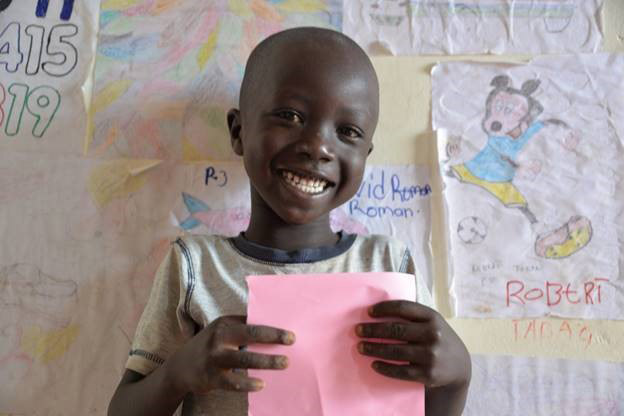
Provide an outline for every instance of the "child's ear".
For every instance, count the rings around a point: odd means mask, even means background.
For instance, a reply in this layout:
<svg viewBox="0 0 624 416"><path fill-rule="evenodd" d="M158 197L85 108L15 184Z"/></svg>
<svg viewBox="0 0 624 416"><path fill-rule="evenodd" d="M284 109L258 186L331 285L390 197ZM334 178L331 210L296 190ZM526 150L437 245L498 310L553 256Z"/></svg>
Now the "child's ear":
<svg viewBox="0 0 624 416"><path fill-rule="evenodd" d="M227 114L227 122L230 135L231 142L232 148L237 155L242 156L243 154L243 149L241 137L241 131L242 129L240 111L237 109L230 109Z"/></svg>

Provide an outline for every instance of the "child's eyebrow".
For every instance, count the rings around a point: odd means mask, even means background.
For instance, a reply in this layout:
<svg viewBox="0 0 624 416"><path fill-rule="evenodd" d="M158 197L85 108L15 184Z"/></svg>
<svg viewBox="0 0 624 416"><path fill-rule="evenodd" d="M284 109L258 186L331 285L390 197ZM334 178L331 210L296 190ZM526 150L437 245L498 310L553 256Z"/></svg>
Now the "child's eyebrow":
<svg viewBox="0 0 624 416"><path fill-rule="evenodd" d="M279 102L283 100L291 102L300 102L307 105L314 101L311 98L294 91L287 89L280 89L275 96Z"/></svg>
<svg viewBox="0 0 624 416"><path fill-rule="evenodd" d="M370 106L359 101L352 101L350 102L346 102L339 108L338 112L341 117L363 123L373 116L374 118L374 112ZM299 92L286 89L280 89L276 95L278 108L282 101L286 101L289 103L295 104L299 103L305 106L309 106L315 103L316 98L301 94Z"/></svg>

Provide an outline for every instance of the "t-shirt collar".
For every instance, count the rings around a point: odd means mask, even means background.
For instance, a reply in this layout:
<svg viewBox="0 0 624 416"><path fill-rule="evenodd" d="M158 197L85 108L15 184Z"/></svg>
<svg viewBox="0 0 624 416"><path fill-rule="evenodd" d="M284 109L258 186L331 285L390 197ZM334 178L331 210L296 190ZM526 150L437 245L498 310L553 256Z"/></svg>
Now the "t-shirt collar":
<svg viewBox="0 0 624 416"><path fill-rule="evenodd" d="M292 264L297 263L310 263L325 260L339 255L347 251L353 244L357 236L356 234L348 234L341 231L337 233L339 237L338 243L332 245L312 248L306 248L290 251L282 250L257 244L247 240L242 232L237 236L230 239L235 248L245 255L258 260L274 263Z"/></svg>

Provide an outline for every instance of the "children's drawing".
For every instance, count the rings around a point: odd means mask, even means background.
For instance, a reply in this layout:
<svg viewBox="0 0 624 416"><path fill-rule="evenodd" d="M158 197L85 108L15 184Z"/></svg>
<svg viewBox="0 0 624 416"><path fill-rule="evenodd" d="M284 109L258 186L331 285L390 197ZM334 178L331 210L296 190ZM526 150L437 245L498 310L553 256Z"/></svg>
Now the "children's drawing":
<svg viewBox="0 0 624 416"><path fill-rule="evenodd" d="M304 25L341 28L342 0L297 1L270 1L266 0L197 2L192 0L134 1L103 1L95 73L93 124L86 144L90 155L116 156L184 160L230 160L235 157L231 151L226 126L226 111L235 105L246 58L255 44L268 35L288 27Z"/></svg>
<svg viewBox="0 0 624 416"><path fill-rule="evenodd" d="M0 137L0 148L8 150L21 150L29 152L82 154L81 144L86 133L88 106L84 99L91 97L91 84L92 64L94 59L99 1L81 2L77 13L78 3L73 0L31 0L5 1L0 4Z"/></svg>
<svg viewBox="0 0 624 416"><path fill-rule="evenodd" d="M71 310L77 305L77 283L69 279L62 279L49 275L33 264L15 263L0 268L0 334L2 334L0 345L0 369L16 380L20 380L27 375L35 361L49 363L62 356L76 339L78 328L71 324Z"/></svg>
<svg viewBox="0 0 624 416"><path fill-rule="evenodd" d="M460 221L457 226L457 234L462 241L467 244L478 244L484 241L487 236L487 224L480 218L473 216L469 216Z"/></svg>
<svg viewBox="0 0 624 416"><path fill-rule="evenodd" d="M343 31L352 37L369 52L399 55L413 54L526 53L540 54L562 52L593 52L599 49L602 41L599 13L604 0L562 0L554 1L516 0L511 2L506 0L435 1L391 1L366 0L344 2L345 13Z"/></svg>
<svg viewBox="0 0 624 416"><path fill-rule="evenodd" d="M624 81L624 60L618 55L598 54L589 56L542 57L525 64L495 64L458 62L437 64L432 71L432 123L437 135L449 251L449 284L456 314L463 317L537 317L547 315L578 318L619 319L624 315L624 307L618 299L624 285L620 264L624 252L617 240L624 229L621 219L624 161L619 156L624 135L621 86Z"/></svg>
<svg viewBox="0 0 624 416"><path fill-rule="evenodd" d="M463 183L474 185L488 192L507 208L514 208L522 212L531 224L537 224L538 220L520 190L514 185L513 180L520 167L517 161L518 156L527 143L546 125L553 124L567 127L566 123L558 119L538 120L544 109L538 100L531 96L539 88L540 80L526 80L519 89L514 88L509 77L505 75L500 75L493 78L490 84L493 88L486 100L482 127L488 138L486 146L470 160L450 167L450 173ZM535 242L535 252L538 256L553 259L558 259L568 257L584 247L591 241L592 229L590 220L580 215L574 215L556 229L537 236ZM569 149L573 150L578 141L576 132L570 130L568 134ZM541 168L540 162L536 162L528 168L536 175ZM460 149L456 146L448 147L451 158Z"/></svg>
<svg viewBox="0 0 624 416"><path fill-rule="evenodd" d="M57 313L61 305L69 306L76 301L77 284L73 281L56 278L45 273L36 266L31 264L17 263L0 268L0 309L11 309L16 308L20 310L22 315L33 315L46 321L57 324L67 324L63 317L59 317Z"/></svg>
<svg viewBox="0 0 624 416"><path fill-rule="evenodd" d="M201 225L205 226L210 233L232 236L236 235L247 228L250 220L251 211L248 207L232 208L220 210L213 210L203 201L185 192L182 192L182 198L185 206L188 211L188 217L179 222L179 227L186 231L190 231Z"/></svg>

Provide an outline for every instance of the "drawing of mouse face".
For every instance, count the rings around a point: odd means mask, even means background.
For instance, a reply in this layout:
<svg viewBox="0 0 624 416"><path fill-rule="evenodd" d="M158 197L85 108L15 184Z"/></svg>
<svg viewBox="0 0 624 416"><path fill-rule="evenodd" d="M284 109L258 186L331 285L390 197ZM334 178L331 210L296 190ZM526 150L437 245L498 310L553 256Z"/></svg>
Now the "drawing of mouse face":
<svg viewBox="0 0 624 416"><path fill-rule="evenodd" d="M528 114L529 104L527 97L519 94L509 93L505 91L501 91L495 95L488 108L485 119L483 121L483 127L488 135L510 135L512 131L518 128L526 118Z"/></svg>
<svg viewBox="0 0 624 416"><path fill-rule="evenodd" d="M491 83L494 88L490 93L486 101L486 113L482 122L482 129L490 136L509 136L513 138L519 137L537 117L543 110L541 104L530 95L539 87L539 80L529 80L524 82L520 90L511 87L511 79L503 74L494 78Z"/></svg>

